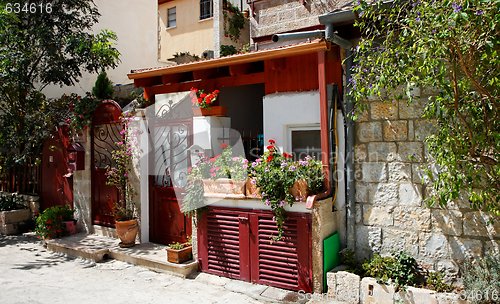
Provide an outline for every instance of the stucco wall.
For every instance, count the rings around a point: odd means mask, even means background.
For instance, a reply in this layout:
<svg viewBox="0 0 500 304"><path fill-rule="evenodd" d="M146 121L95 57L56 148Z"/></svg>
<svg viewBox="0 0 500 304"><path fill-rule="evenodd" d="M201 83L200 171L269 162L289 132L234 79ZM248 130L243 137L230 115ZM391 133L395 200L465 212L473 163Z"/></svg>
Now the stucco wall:
<svg viewBox="0 0 500 304"><path fill-rule="evenodd" d="M121 53L120 58L121 61L115 69L107 70L108 76L115 84L127 84L133 82L127 78L127 73L134 69L159 66L163 64L158 63L157 36L157 2L146 0L122 0L118 1L102 0L94 0L100 14L99 23L94 26L94 32L98 32L103 29L108 29L114 31L117 35L118 39L116 47ZM66 87L50 86L44 89L44 93L49 97L59 98L63 93L76 93L82 95L91 90L97 77L95 74L83 73L81 81L73 87Z"/></svg>
<svg viewBox="0 0 500 304"><path fill-rule="evenodd" d="M367 112L355 123L356 216L356 252L361 259L375 252L385 254L403 250L417 258L424 266L445 272L450 278L458 274L460 266L466 258L480 256L493 251L499 254L500 238L500 224L497 220L496 225L487 225L488 218L485 214L470 209L468 204L463 202L451 204L448 210L427 207L423 200L429 195L430 187L424 184L422 170L429 158L425 148L424 138L435 130L435 126L432 122L421 118L427 97L424 91L416 103L408 105L406 101L392 102L371 101Z"/></svg>
<svg viewBox="0 0 500 304"><path fill-rule="evenodd" d="M274 139L277 145L281 151L289 151L291 146L288 137L289 127L296 126L315 126L319 127L320 119L320 113L319 92L316 91L295 93L293 92L285 93L277 93L264 96L263 102L264 128L264 132L265 142L270 139Z"/></svg>
<svg viewBox="0 0 500 304"><path fill-rule="evenodd" d="M214 18L199 20L200 14L200 6L199 1L179 0L165 3L159 6L158 12L159 20L158 24L159 36L159 57L161 61L165 61L173 57L176 52L189 52L193 55L201 56L205 50L214 50ZM176 7L176 27L167 29L167 8Z"/></svg>

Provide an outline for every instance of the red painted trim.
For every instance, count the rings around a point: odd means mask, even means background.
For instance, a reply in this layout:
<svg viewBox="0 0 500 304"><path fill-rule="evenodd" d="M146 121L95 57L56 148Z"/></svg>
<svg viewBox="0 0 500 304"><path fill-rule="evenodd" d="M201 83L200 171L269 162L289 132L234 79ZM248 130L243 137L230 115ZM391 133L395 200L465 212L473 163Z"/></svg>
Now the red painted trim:
<svg viewBox="0 0 500 304"><path fill-rule="evenodd" d="M331 177L330 162L330 158L334 156L329 155L330 146L328 130L328 104L326 72L326 52L322 51L318 51L318 85L320 97L320 121L321 153L321 159L324 167L325 173L325 177L326 195L330 193L330 183Z"/></svg>

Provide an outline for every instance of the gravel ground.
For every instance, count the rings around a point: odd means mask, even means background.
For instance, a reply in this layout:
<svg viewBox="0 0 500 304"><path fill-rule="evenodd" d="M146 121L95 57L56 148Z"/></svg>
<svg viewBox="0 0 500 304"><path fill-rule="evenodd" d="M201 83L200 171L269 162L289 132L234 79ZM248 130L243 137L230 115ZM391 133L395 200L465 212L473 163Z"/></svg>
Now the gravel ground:
<svg viewBox="0 0 500 304"><path fill-rule="evenodd" d="M263 303L244 294L230 291L221 286L211 285L191 279L184 279L163 273L158 273L122 262L114 260L97 263L88 260L71 258L63 255L47 251L39 240L24 236L0 236L0 303L4 304L13 303L104 303L108 304L119 303L198 303Z"/></svg>

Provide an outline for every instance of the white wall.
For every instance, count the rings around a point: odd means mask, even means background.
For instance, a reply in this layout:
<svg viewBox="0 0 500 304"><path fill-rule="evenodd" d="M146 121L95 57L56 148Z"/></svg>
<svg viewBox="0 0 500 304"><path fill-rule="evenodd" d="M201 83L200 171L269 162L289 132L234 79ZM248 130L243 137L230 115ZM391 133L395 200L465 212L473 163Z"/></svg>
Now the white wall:
<svg viewBox="0 0 500 304"><path fill-rule="evenodd" d="M265 145L269 139L274 139L277 145L281 151L286 150L290 145L287 134L289 126L301 126L316 125L320 123L320 112L319 91L309 91L311 92L283 93L278 93L264 96L263 105L264 129Z"/></svg>
<svg viewBox="0 0 500 304"><path fill-rule="evenodd" d="M98 32L103 29L108 29L113 31L118 35L117 48L121 54L120 58L121 60L117 68L107 71L108 77L112 80L114 84L127 84L132 82L127 78L127 74L133 69L161 66L157 59L158 55L157 44L157 1L147 0L94 0L100 14L99 23L94 26L94 32ZM59 98L63 93L77 93L81 95L91 90L98 75L92 75L84 72L82 80L73 87L65 87L51 86L44 89L44 93L49 97Z"/></svg>

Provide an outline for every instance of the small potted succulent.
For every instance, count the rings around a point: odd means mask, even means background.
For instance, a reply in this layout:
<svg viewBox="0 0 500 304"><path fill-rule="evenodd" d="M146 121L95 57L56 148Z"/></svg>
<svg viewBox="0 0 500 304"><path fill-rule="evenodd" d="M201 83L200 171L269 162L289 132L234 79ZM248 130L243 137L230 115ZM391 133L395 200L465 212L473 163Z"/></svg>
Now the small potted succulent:
<svg viewBox="0 0 500 304"><path fill-rule="evenodd" d="M173 263L181 264L192 259L192 245L190 237L187 242L183 243L176 242L174 243L169 244L167 248L166 247L167 255L167 261Z"/></svg>

